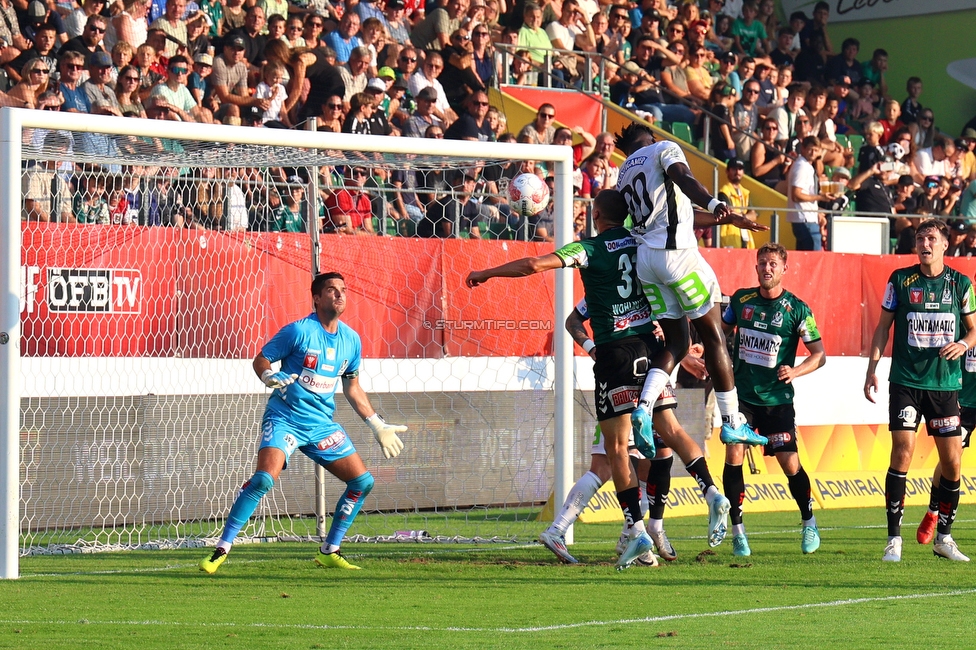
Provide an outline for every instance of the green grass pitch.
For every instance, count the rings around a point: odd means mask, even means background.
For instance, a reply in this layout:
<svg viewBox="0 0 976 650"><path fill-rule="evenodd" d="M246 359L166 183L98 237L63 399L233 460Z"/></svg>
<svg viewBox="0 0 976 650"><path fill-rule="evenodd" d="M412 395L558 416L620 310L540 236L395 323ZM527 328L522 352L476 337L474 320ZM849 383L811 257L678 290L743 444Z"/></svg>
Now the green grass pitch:
<svg viewBox="0 0 976 650"><path fill-rule="evenodd" d="M636 567L620 572L614 570L612 550L620 528L616 525L577 525L577 542L571 549L583 563L576 566L560 565L541 545L499 544L480 546L415 544L346 544L344 552L362 571L322 570L313 563L315 544L284 543L238 546L214 577L199 572L196 565L205 554L202 550L155 551L21 558L21 580L0 582L0 648L228 648L746 648L972 648L976 642L970 618L976 604L976 563L954 563L933 557L930 547L916 545L913 532L923 509L910 507L905 520L905 551L899 565L880 562L885 541L884 512L880 508L817 512L824 544L816 554L804 557L799 550L799 519L797 513L747 514L746 521L754 556L741 561L731 556L731 539L709 553L704 518L679 518L666 523L679 560L656 569ZM954 531L962 551L976 554L972 507L963 505Z"/></svg>

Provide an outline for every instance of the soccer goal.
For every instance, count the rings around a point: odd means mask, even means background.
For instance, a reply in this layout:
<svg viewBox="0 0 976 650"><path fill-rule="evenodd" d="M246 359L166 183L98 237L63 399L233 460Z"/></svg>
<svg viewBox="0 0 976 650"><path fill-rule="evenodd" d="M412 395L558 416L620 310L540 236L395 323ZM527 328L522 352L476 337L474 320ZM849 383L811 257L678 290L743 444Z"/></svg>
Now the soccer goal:
<svg viewBox="0 0 976 650"><path fill-rule="evenodd" d="M346 427L377 483L351 533L376 540L399 540L398 532L423 530L433 539L529 539L540 529L533 520L552 492L560 504L583 457L572 450L593 431L589 396L574 382L572 345L561 323L574 305L572 271L466 289L462 281L469 270L550 251L552 244L476 241L472 228L468 238L409 238L419 225L387 222L387 202L398 199L389 176L405 172L443 178L435 188L406 186L468 201L450 176L495 168L498 180L518 161L542 161L555 176L554 215L556 245L572 239L572 158L570 148L243 128L3 108L0 112L0 286L0 455L4 464L0 481L2 578L17 578L20 555L203 545L218 534L237 490L252 472L266 392L249 363L276 329L310 311L309 282L315 271L342 271L352 296L344 320L361 333L365 347L361 381L385 419L410 426L402 455L387 461L340 394L336 419ZM297 453L238 541L312 540L322 536L341 485ZM370 191L381 214L373 222L391 236L319 234L329 194L352 179L357 168L378 182Z"/></svg>

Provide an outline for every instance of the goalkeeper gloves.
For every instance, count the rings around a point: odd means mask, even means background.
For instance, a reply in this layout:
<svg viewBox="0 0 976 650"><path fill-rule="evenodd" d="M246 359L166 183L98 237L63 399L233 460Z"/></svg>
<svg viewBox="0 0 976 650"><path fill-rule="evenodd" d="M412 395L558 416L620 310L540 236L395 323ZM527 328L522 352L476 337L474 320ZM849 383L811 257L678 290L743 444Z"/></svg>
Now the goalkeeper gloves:
<svg viewBox="0 0 976 650"><path fill-rule="evenodd" d="M392 425L385 422L379 415L374 413L373 415L366 419L366 423L371 429L377 442L379 443L383 451L384 455L387 459L395 457L400 453L403 448L403 443L396 433L401 433L407 431L407 426L403 425Z"/></svg>
<svg viewBox="0 0 976 650"><path fill-rule="evenodd" d="M288 374L282 371L275 372L274 370L269 368L264 371L261 375L261 379L264 384L270 388L275 389L283 388L293 383L297 378L298 374Z"/></svg>

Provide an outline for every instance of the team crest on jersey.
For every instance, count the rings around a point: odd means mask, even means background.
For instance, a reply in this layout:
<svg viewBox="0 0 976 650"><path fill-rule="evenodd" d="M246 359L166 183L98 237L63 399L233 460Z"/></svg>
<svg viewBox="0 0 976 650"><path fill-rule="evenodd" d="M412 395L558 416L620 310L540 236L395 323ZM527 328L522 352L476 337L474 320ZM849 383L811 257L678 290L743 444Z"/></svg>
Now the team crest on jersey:
<svg viewBox="0 0 976 650"><path fill-rule="evenodd" d="M318 356L319 355L307 352L304 357L303 363L303 367L309 369L313 370L317 369L318 365Z"/></svg>
<svg viewBox="0 0 976 650"><path fill-rule="evenodd" d="M335 348L327 348L326 351L326 359L332 361L334 361L336 357L336 352Z"/></svg>
<svg viewBox="0 0 976 650"><path fill-rule="evenodd" d="M761 321L765 321L767 315L765 311L761 311L757 312L756 317L757 319Z"/></svg>
<svg viewBox="0 0 976 650"><path fill-rule="evenodd" d="M772 327L782 327L784 319L782 312L777 312L774 317L771 323Z"/></svg>
<svg viewBox="0 0 976 650"><path fill-rule="evenodd" d="M742 316L744 320L751 320L753 316L754 312L754 308L752 305L748 305L743 308Z"/></svg>
<svg viewBox="0 0 976 650"><path fill-rule="evenodd" d="M909 302L912 304L921 304L923 301L923 292L921 289L911 288L909 291Z"/></svg>
<svg viewBox="0 0 976 650"><path fill-rule="evenodd" d="M952 303L952 293L950 287L946 286L943 292L941 302L948 305Z"/></svg>

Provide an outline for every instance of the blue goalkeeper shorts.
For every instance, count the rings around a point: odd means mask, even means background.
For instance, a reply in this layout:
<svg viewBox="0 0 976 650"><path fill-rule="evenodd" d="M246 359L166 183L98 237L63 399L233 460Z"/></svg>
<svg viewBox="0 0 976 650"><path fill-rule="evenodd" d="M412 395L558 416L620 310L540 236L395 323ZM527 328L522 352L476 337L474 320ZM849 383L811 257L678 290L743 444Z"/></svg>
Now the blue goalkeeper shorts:
<svg viewBox="0 0 976 650"><path fill-rule="evenodd" d="M280 449L285 455L285 468L293 452L298 449L319 465L325 466L356 453L356 449L344 430L338 424L330 423L323 426L314 428L299 427L280 418L266 412L262 424L262 435L259 449L270 447Z"/></svg>

